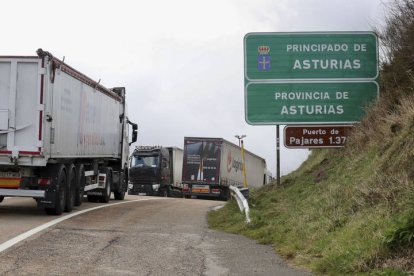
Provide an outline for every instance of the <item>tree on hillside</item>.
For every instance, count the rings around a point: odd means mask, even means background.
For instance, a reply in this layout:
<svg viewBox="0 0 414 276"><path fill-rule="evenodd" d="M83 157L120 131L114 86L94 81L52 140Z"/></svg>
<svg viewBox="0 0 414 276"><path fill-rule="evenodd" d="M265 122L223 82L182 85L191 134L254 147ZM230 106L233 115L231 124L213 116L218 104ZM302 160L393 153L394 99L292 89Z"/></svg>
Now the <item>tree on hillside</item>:
<svg viewBox="0 0 414 276"><path fill-rule="evenodd" d="M395 0L391 8L391 10L386 20L386 26L384 30L379 32L379 37L381 42L382 50L384 54L381 66L381 76L382 94L388 103L392 106L398 103L398 99L406 95L414 94L414 8L414 0Z"/></svg>

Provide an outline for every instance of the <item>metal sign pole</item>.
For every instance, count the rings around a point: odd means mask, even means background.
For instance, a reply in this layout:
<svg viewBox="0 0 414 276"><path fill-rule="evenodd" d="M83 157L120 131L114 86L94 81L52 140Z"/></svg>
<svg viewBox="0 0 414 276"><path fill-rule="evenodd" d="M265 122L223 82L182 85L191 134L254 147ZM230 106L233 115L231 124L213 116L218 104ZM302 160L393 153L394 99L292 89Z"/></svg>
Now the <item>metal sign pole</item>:
<svg viewBox="0 0 414 276"><path fill-rule="evenodd" d="M277 162L276 170L277 182L277 186L280 186L280 138L279 129L279 125L276 125L276 164Z"/></svg>
<svg viewBox="0 0 414 276"><path fill-rule="evenodd" d="M246 171L245 155L244 152L244 144L242 139L241 141L241 149L242 153L243 173L243 187L246 188L247 188Z"/></svg>

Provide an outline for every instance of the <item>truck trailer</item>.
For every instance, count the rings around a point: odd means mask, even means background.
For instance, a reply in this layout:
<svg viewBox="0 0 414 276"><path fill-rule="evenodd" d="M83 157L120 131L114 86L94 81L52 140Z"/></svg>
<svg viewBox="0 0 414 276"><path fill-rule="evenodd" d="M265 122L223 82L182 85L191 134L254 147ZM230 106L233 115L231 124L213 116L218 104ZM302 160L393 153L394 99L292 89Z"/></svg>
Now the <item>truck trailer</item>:
<svg viewBox="0 0 414 276"><path fill-rule="evenodd" d="M47 214L59 215L64 211L70 212L74 206L80 206L85 193L89 201L108 202L113 191L115 199L123 200L127 189L129 145L137 140L137 125L129 121L126 113L125 88L121 87L109 89L71 67L48 52L39 49L36 56L0 56L0 202L5 197L31 197L35 199L39 207L44 208ZM131 142L129 140L129 133L132 128Z"/></svg>
<svg viewBox="0 0 414 276"><path fill-rule="evenodd" d="M179 148L175 147L147 146L140 146L135 149L131 156L130 161L129 182L130 180L128 194L137 195L154 195L167 197L180 192L182 183L182 170L183 150Z"/></svg>
<svg viewBox="0 0 414 276"><path fill-rule="evenodd" d="M183 173L183 193L185 197L201 197L215 197L227 201L230 197L230 191L229 186L232 185L241 188L244 186L243 168L243 161L240 147L232 143L221 138L185 137L184 142ZM246 180L247 187L252 188L259 187L267 183L267 178L266 160L246 150L245 151L245 158Z"/></svg>

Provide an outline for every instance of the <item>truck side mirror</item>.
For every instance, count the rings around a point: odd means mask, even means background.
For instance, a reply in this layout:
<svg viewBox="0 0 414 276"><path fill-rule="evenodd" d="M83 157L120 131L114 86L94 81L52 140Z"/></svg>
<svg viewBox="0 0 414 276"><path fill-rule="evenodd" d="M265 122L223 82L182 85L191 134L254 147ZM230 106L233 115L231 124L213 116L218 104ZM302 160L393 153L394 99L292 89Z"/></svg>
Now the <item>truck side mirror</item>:
<svg viewBox="0 0 414 276"><path fill-rule="evenodd" d="M138 125L134 123L130 122L127 123L130 123L132 126L132 141L128 144L130 145L135 142L137 141L138 131Z"/></svg>

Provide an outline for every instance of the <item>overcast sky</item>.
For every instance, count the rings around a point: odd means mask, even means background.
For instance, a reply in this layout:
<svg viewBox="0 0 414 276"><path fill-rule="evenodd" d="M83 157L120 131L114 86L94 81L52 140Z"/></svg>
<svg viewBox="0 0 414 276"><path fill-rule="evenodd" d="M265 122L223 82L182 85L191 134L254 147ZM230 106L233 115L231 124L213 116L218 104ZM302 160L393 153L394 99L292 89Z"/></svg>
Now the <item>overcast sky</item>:
<svg viewBox="0 0 414 276"><path fill-rule="evenodd" d="M244 120L244 109L243 36L249 32L343 31L370 31L384 20L388 0L177 0L127 0L109 1L105 0L37 1L27 1L13 0L2 3L0 55L34 55L39 47L62 59L65 55L65 62L107 87L126 86L130 118L139 124L139 145L158 145L183 147L183 136L221 137L237 144L236 134L246 134L245 144L247 149L266 159L269 168L275 176L275 126L250 126ZM298 167L307 158L308 150L291 150L281 148L281 170L283 175Z"/></svg>

